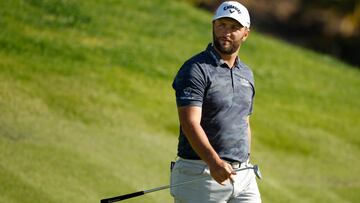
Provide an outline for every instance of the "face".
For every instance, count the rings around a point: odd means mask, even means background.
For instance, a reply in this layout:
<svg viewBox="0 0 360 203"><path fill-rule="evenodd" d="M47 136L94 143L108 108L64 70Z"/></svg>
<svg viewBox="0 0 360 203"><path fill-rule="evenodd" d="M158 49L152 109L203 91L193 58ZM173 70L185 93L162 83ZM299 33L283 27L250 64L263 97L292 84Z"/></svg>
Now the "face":
<svg viewBox="0 0 360 203"><path fill-rule="evenodd" d="M248 36L249 30L241 25L240 23L233 19L229 18L222 18L215 20L213 23L213 40L215 48L221 53L226 55L230 55L238 51L240 47L242 42L246 40L247 36Z"/></svg>

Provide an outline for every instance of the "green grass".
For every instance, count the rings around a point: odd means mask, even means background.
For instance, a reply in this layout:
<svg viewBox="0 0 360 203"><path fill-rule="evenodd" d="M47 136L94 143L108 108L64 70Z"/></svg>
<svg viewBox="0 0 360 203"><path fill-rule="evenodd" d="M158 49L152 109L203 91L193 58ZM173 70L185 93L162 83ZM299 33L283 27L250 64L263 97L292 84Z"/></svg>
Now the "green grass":
<svg viewBox="0 0 360 203"><path fill-rule="evenodd" d="M156 187L168 184L169 176L169 163L176 155L178 124L174 94L171 88L172 80L178 69L187 58L204 49L211 38L211 15L178 1L132 1L14 0L0 3L0 181L1 189L0 202L98 202L102 198ZM360 164L358 160L360 153L360 73L358 68L349 66L327 56L316 54L260 34L253 30L248 40L242 47L240 56L254 71L256 82L256 97L254 111L251 121L253 134L252 160L260 164L264 178L259 184L264 202L359 202ZM126 201L131 202L157 203L172 202L167 190Z"/></svg>

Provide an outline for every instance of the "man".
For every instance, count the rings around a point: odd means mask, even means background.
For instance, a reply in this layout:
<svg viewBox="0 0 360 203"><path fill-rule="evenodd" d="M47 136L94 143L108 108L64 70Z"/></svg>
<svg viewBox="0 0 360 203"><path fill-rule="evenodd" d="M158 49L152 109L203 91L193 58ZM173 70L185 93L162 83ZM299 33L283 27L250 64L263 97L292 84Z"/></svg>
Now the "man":
<svg viewBox="0 0 360 203"><path fill-rule="evenodd" d="M208 45L206 50L196 55L184 63L174 79L173 86L176 93L176 98L180 123L180 131L178 149L178 158L172 171L171 178L171 184L197 179L199 180L170 189L176 203L206 203L210 202L217 203L250 203L261 202L260 196L253 169L234 172L240 168L252 167L249 162L251 137L249 121L249 116L252 112L253 98L255 93L253 75L250 69L239 59L238 54L240 47L249 35L250 19L247 9L240 3L233 1L221 3L213 19L213 43Z"/></svg>

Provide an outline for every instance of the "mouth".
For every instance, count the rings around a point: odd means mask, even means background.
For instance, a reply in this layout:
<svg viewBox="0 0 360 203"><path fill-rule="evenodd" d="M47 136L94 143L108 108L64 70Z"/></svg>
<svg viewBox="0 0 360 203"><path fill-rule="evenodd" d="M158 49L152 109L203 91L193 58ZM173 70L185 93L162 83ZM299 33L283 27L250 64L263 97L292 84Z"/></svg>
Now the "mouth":
<svg viewBox="0 0 360 203"><path fill-rule="evenodd" d="M219 40L222 44L230 44L233 42L231 40L225 37L220 37Z"/></svg>

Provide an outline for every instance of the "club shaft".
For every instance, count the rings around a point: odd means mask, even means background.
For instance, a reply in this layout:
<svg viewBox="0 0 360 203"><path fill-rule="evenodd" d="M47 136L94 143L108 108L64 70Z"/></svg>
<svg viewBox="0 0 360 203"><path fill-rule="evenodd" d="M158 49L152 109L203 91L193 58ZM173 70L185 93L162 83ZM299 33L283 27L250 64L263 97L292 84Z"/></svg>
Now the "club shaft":
<svg viewBox="0 0 360 203"><path fill-rule="evenodd" d="M180 183L169 185L167 185L151 189L127 194L101 200L101 203L111 203L128 199L144 195L145 194L149 193L166 189L175 187L197 181L208 177L203 177L196 179L182 182ZM253 169L253 167L248 167L244 168L236 169L235 172L249 169Z"/></svg>

